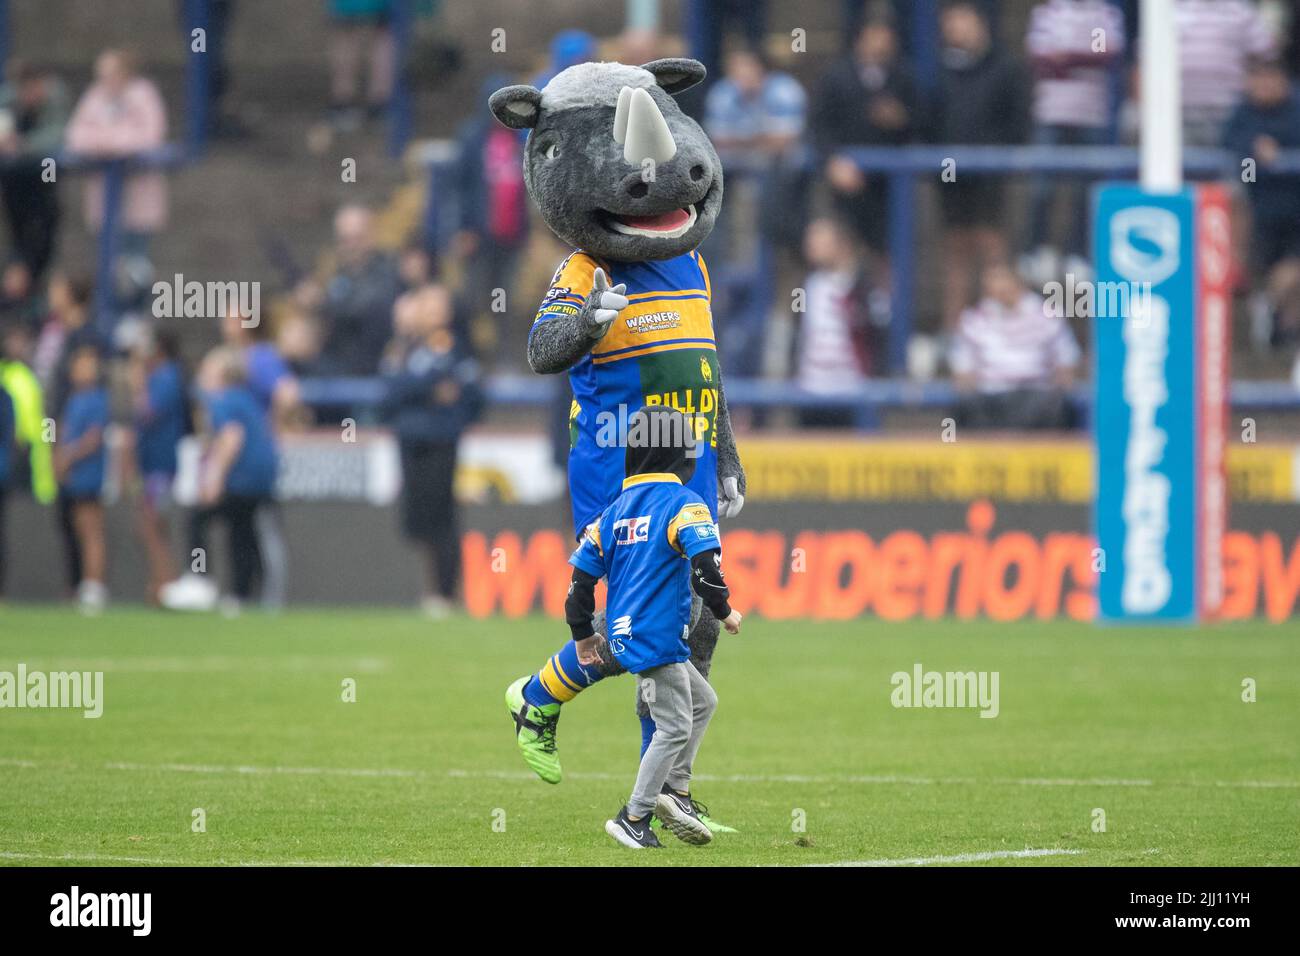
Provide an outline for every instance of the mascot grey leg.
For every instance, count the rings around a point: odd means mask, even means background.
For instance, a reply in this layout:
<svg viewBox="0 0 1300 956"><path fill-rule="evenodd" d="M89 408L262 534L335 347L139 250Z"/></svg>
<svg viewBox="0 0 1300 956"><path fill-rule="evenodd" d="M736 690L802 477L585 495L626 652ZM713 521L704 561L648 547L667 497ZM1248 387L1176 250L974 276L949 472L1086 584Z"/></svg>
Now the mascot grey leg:
<svg viewBox="0 0 1300 956"><path fill-rule="evenodd" d="M599 658L596 669L602 678L606 678L626 673L625 669L616 661L607 643L605 629L606 611L602 609L595 612L592 622L597 640L596 651Z"/></svg>
<svg viewBox="0 0 1300 956"><path fill-rule="evenodd" d="M709 613L704 613L703 602L697 595L692 595L691 622L687 640L691 653L691 661L703 677L708 678L713 655L720 633L720 622ZM611 677L626 673L625 669L616 661L608 646L605 635L605 610L596 611L592 623L598 639L596 650L599 660L596 669L604 677ZM636 691L636 713L639 718L649 717L648 705Z"/></svg>

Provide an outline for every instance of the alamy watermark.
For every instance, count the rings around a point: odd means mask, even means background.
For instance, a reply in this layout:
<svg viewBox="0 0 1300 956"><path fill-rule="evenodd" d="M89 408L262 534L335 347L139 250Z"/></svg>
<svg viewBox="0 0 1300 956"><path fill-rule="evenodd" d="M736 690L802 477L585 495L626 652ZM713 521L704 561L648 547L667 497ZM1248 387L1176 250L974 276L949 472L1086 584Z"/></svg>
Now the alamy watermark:
<svg viewBox="0 0 1300 956"><path fill-rule="evenodd" d="M1000 672L987 672L925 671L918 661L911 672L897 671L891 677L891 704L896 708L979 708L981 718L995 718L1000 712L999 693Z"/></svg>
<svg viewBox="0 0 1300 956"><path fill-rule="evenodd" d="M1139 318L1149 315L1152 301L1152 282L1095 281L1077 277L1072 273L1067 273L1064 281L1050 281L1043 286L1045 315L1057 318Z"/></svg>
<svg viewBox="0 0 1300 956"><path fill-rule="evenodd" d="M56 893L51 896L50 925L54 927L129 927L135 937L148 936L151 931L151 908L152 896L150 892L106 893L83 892L74 884L67 893Z"/></svg>
<svg viewBox="0 0 1300 956"><path fill-rule="evenodd" d="M260 282L254 281L201 282L196 280L186 281L183 274L176 273L171 281L160 280L154 283L152 290L154 297L152 313L155 318L206 318L219 319L237 313L244 328L254 328L260 325Z"/></svg>
<svg viewBox="0 0 1300 956"><path fill-rule="evenodd" d="M59 671L53 672L29 671L24 663L19 663L16 671L0 670L0 709L82 709L84 718L95 719L103 714L103 671Z"/></svg>
<svg viewBox="0 0 1300 956"><path fill-rule="evenodd" d="M638 415L625 404L620 404L616 410L603 410L596 414L596 443L598 447L669 448L683 449L686 458L697 458L703 453L702 431L707 428L707 418L684 411L675 415Z"/></svg>

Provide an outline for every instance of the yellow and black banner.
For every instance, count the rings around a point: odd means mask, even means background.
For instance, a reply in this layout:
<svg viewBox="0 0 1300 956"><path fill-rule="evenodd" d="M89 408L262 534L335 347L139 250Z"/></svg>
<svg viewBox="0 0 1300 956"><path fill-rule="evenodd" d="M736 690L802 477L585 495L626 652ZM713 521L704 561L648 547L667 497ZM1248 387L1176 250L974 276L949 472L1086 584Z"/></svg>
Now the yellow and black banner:
<svg viewBox="0 0 1300 956"><path fill-rule="evenodd" d="M852 440L781 438L745 438L740 444L751 497L765 502L788 501L867 502L912 501L961 502L982 499L1013 502L1091 504L1095 486L1093 449L1087 440L985 441ZM1231 500L1255 503L1279 503L1300 501L1300 447L1276 444L1234 446L1226 457Z"/></svg>

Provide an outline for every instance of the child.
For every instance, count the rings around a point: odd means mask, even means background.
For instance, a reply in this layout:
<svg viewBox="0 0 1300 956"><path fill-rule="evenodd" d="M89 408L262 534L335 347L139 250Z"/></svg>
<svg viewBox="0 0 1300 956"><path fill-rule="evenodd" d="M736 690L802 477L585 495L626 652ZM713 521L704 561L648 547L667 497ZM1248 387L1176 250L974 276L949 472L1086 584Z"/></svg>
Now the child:
<svg viewBox="0 0 1300 956"><path fill-rule="evenodd" d="M71 390L57 434L55 468L62 498L67 501L76 544L80 554L81 575L77 587L77 598L84 613L97 614L107 603L108 593L104 582L106 558L103 505L100 499L105 472L105 453L104 432L109 423L108 396L100 381L99 351L92 346L82 346L72 355L69 365L69 385Z"/></svg>
<svg viewBox="0 0 1300 956"><path fill-rule="evenodd" d="M247 385L244 365L237 350L222 346L211 350L201 363L196 379L212 435L201 468L198 509L192 514L190 528L190 554L207 554L207 528L215 518L226 522L229 532L233 598L223 603L223 611L236 614L253 593L255 583L265 570L257 528L258 512L272 502L278 466L278 455L268 414ZM159 594L163 606L175 610L208 610L217 605L217 588L204 574L196 571L164 586Z"/></svg>
<svg viewBox="0 0 1300 956"><path fill-rule="evenodd" d="M713 836L696 811L689 790L692 764L717 703L716 694L691 662L686 638L690 625L692 587L731 634L739 633L741 615L728 606L729 593L722 576L720 541L708 507L700 496L683 485L691 478L699 451L689 418L665 406L645 406L628 419L623 491L587 530L569 562L575 567L565 613L581 657L592 652L595 585L604 576L608 584L609 645L618 662L637 677L656 729L642 758L632 797L604 829L618 842L632 849L660 846L649 825L652 812L678 838L695 845L708 843Z"/></svg>
<svg viewBox="0 0 1300 956"><path fill-rule="evenodd" d="M152 604L158 604L161 586L176 577L167 519L178 464L177 447L191 427L183 372L179 362L177 341L172 333L151 333L141 338L132 353L129 373L135 413L137 462L142 485L138 529L144 544L150 570L147 599Z"/></svg>

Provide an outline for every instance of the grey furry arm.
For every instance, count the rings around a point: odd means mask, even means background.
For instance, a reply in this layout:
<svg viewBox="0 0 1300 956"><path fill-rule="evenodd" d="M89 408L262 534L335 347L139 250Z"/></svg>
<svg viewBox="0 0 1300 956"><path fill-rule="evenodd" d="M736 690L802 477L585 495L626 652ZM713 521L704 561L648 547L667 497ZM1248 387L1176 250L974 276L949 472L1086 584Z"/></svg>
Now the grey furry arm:
<svg viewBox="0 0 1300 956"><path fill-rule="evenodd" d="M530 368L537 374L553 374L567 371L592 349L598 340L591 338L587 321L581 312L576 315L558 315L536 324L528 338L527 357Z"/></svg>
<svg viewBox="0 0 1300 956"><path fill-rule="evenodd" d="M551 317L534 325L530 333L528 345L528 360L533 371L540 374L550 374L568 370L585 355L606 333L620 311L628 306L625 283L610 287L603 269L596 268L593 278L593 285L582 306L575 314L572 310L552 312Z"/></svg>
<svg viewBox="0 0 1300 956"><path fill-rule="evenodd" d="M717 461L717 475L719 479L730 476L737 476L739 491L743 496L746 492L746 478L736 445L733 433L720 370L719 371L718 404L715 426Z"/></svg>

